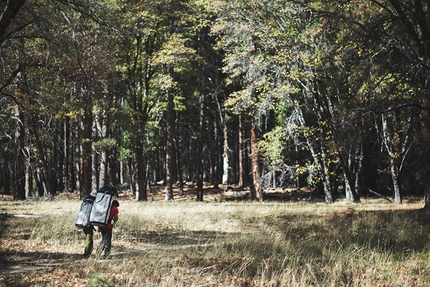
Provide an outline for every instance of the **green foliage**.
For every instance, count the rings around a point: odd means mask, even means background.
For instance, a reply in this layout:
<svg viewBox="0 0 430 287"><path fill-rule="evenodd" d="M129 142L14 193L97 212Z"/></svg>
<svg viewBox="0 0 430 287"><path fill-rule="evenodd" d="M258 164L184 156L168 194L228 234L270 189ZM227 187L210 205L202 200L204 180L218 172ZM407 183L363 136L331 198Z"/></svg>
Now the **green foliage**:
<svg viewBox="0 0 430 287"><path fill-rule="evenodd" d="M114 286L106 280L101 277L100 275L96 274L90 274L88 281L88 286L91 287L110 287Z"/></svg>
<svg viewBox="0 0 430 287"><path fill-rule="evenodd" d="M277 127L277 128L263 135L263 139L259 141L258 146L259 153L262 157L266 159L266 163L270 164L277 165L284 163L285 159L283 155L283 152L285 144L286 143L282 141L286 138L285 130L281 127Z"/></svg>
<svg viewBox="0 0 430 287"><path fill-rule="evenodd" d="M97 141L93 141L93 146L97 151L108 150L111 148L116 146L116 140L112 138L103 138Z"/></svg>

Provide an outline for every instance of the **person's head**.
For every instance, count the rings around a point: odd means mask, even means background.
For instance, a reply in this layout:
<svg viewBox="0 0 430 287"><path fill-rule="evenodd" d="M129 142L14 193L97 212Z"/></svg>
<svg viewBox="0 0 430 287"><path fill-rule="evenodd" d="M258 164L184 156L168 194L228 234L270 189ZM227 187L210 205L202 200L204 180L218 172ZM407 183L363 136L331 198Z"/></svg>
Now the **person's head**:
<svg viewBox="0 0 430 287"><path fill-rule="evenodd" d="M112 205L118 207L119 207L119 202L117 200L113 200Z"/></svg>

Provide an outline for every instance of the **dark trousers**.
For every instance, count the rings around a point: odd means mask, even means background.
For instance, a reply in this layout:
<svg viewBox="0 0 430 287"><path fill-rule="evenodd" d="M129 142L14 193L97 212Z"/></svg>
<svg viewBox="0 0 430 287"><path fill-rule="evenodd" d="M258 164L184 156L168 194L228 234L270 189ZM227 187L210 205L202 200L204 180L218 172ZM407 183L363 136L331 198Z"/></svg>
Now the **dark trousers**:
<svg viewBox="0 0 430 287"><path fill-rule="evenodd" d="M107 228L101 227L100 230L102 234L102 238L101 242L99 246L99 250L104 252L104 256L108 256L110 254L112 237L112 228Z"/></svg>

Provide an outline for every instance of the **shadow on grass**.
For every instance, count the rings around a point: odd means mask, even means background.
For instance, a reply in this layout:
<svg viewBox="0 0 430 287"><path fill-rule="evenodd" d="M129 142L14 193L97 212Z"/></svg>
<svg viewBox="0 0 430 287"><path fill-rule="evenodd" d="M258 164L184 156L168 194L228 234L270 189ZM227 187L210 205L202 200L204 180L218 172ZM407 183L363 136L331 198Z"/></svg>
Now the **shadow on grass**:
<svg viewBox="0 0 430 287"><path fill-rule="evenodd" d="M174 246L189 245L195 245L211 243L216 240L228 237L233 235L232 233L211 231L185 231L168 230L164 231L152 231L130 232L119 232L114 235L117 237L127 241L143 243L154 245L165 246L169 246L176 245Z"/></svg>
<svg viewBox="0 0 430 287"><path fill-rule="evenodd" d="M371 250L382 252L387 252L400 257L412 252L424 252L428 247L430 231L430 213L422 209L410 210L386 210L358 211L351 208L345 211L322 216L312 215L301 215L281 216L277 219L279 223L275 223L277 229L282 229L286 237L297 243L297 247L310 252L314 251L315 255L321 254L323 249L332 244L337 244L341 247L358 246ZM270 218L270 222L276 222L276 221Z"/></svg>
<svg viewBox="0 0 430 287"><path fill-rule="evenodd" d="M83 259L82 254L59 253L41 252L34 251L34 252L10 251L0 251L0 273L15 273L27 271L33 271L54 268L60 265Z"/></svg>

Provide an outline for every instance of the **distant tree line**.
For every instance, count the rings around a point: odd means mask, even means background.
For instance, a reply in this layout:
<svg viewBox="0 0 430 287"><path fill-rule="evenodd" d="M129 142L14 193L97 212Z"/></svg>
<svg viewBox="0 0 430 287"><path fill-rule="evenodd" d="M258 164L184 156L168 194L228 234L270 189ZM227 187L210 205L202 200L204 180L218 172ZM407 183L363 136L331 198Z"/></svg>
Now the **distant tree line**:
<svg viewBox="0 0 430 287"><path fill-rule="evenodd" d="M373 193L391 197L400 205L404 195L424 195L426 207L430 204L430 2L426 0L375 0L329 1L231 0L157 1L20 0L16 1L0 1L0 190L20 201L34 195L50 197L61 191L77 191L83 196L105 185L128 186L139 200L147 200L150 187L158 182L164 184L166 200L173 199L173 188L177 183L182 193L184 184L191 182L197 189L197 200L203 200L203 185L250 187L254 199L263 200L267 189L309 186L320 190L329 204L341 196L350 201L359 201L360 197Z"/></svg>

